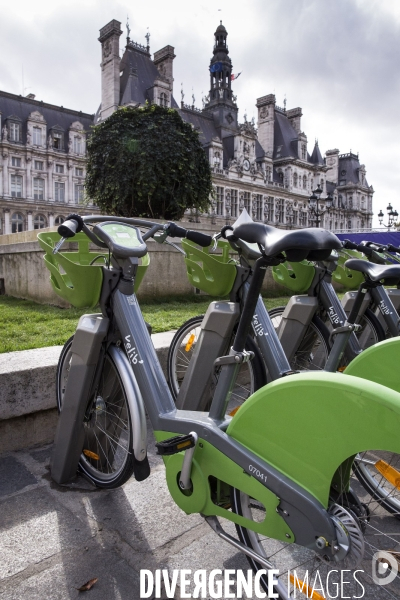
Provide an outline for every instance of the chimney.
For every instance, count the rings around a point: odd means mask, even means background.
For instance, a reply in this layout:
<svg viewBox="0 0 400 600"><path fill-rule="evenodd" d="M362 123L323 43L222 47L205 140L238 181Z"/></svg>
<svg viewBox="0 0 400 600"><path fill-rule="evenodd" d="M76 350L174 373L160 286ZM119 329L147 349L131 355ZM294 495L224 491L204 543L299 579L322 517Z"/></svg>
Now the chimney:
<svg viewBox="0 0 400 600"><path fill-rule="evenodd" d="M100 30L100 35L99 39L102 49L102 64L101 62L102 76L101 105L101 120L105 119L118 109L120 97L120 67L119 44L119 38L122 33L121 27L121 23L115 20L112 20Z"/></svg>

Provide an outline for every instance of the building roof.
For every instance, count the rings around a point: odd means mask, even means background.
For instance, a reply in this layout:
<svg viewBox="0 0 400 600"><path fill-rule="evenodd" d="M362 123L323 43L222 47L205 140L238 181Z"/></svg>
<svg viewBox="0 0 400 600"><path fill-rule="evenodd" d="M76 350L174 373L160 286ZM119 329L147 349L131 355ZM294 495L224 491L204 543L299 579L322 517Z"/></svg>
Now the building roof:
<svg viewBox="0 0 400 600"><path fill-rule="evenodd" d="M152 87L156 79L163 79L150 57L150 53L143 47L130 41L127 45L120 64L121 77L120 78L120 105L126 105L131 103L144 105L146 101L151 101L147 90ZM170 105L174 108L179 108L173 97Z"/></svg>
<svg viewBox="0 0 400 600"><path fill-rule="evenodd" d="M310 162L316 165L324 165L324 159L323 159L319 148L318 141L316 141L315 144L313 151L310 157Z"/></svg>
<svg viewBox="0 0 400 600"><path fill-rule="evenodd" d="M360 183L359 174L360 164L359 160L358 155L351 153L339 155L338 181L339 185L346 185L350 183ZM363 185L368 186L366 179Z"/></svg>
<svg viewBox="0 0 400 600"><path fill-rule="evenodd" d="M273 158L276 159L289 157L298 158L298 152L297 145L298 135L287 116L278 110L275 110L274 131L274 154Z"/></svg>
<svg viewBox="0 0 400 600"><path fill-rule="evenodd" d="M74 121L79 121L87 132L94 123L94 115L90 115L82 112L38 101L34 99L16 95L6 92L0 90L0 104L1 120L3 124L6 119L12 116L17 117L22 120L22 130L23 142L26 143L26 123L29 116L32 112L37 111L43 116L46 122L47 131L57 126L67 131ZM68 141L65 136L63 144L67 145Z"/></svg>

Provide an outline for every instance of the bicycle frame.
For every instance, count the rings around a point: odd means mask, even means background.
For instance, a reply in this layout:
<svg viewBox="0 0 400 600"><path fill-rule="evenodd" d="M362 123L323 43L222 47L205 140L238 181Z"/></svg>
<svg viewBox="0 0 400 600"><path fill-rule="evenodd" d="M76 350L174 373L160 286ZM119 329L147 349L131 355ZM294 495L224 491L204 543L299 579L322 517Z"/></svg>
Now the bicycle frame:
<svg viewBox="0 0 400 600"><path fill-rule="evenodd" d="M57 483L65 483L66 474L75 473L82 448L79 432L74 438L75 448L71 453L73 429L81 427L87 405L85 391L101 365L101 342L111 344L113 354L119 358L120 374L128 384L126 390L138 440L134 447L135 459L142 464L146 459L144 410L148 413L157 441L168 439L170 435L196 433L197 443L188 464L184 451L164 458L168 488L175 502L187 513L199 512L205 516L220 516L268 536L307 547L322 555L334 552L336 534L333 523L326 509L332 480L340 481L338 492L347 491L346 465L356 453L368 447L400 453L398 431L400 424L400 394L378 384L339 374L311 373L282 378L256 392L231 420L224 418L224 406L237 365L223 364L210 414L176 409L134 292L128 295L117 288L113 293L113 320L99 314L81 317L76 340L72 346L72 360L56 435L51 474ZM212 496L210 478L215 478L231 487L237 488L263 504L269 516L260 524L231 512L218 503ZM264 273L261 261L249 287L243 312L250 324ZM189 468L192 490L188 492L179 488L178 479L185 466ZM319 548L315 541L323 536L327 543L326 548ZM247 325L242 314L237 339ZM269 422L273 424L267 435L265 426ZM343 410L348 416L343 424ZM343 433L338 444L338 431ZM378 420L383 427L375 428Z"/></svg>

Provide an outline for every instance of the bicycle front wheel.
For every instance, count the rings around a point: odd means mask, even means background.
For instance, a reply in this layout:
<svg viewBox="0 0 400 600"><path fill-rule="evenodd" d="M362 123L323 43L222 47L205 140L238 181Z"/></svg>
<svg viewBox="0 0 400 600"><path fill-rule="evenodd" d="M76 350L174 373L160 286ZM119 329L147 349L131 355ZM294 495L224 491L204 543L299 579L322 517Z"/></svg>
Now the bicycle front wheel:
<svg viewBox="0 0 400 600"><path fill-rule="evenodd" d="M113 489L119 487L129 479L133 473L134 467L134 456L132 446L132 426L126 392L116 364L107 351L104 360L101 375L97 386L90 391L84 422L85 433L83 450L79 462L79 469L98 487ZM58 410L61 411L72 358L72 348L73 336L66 343L61 353L57 369L56 382L56 390Z"/></svg>
<svg viewBox="0 0 400 600"><path fill-rule="evenodd" d="M174 400L176 400L183 380L191 360L200 334L201 326L204 316L200 315L190 319L183 324L176 333L169 349L167 361L167 371L169 384ZM229 408L231 410L240 405L255 391L266 384L266 378L264 365L260 351L252 338L247 337L245 349L254 353L254 357L252 361L243 364L239 371L235 386L232 392ZM210 403L213 395L214 383L210 388Z"/></svg>
<svg viewBox="0 0 400 600"><path fill-rule="evenodd" d="M330 349L329 338L329 331L319 317L315 315L306 330L305 334L299 345L299 346L290 362L290 366L294 371L303 370L320 370L324 369L326 362L328 358ZM282 315L285 308L284 306L272 309L268 312L275 329L278 329L282 319Z"/></svg>

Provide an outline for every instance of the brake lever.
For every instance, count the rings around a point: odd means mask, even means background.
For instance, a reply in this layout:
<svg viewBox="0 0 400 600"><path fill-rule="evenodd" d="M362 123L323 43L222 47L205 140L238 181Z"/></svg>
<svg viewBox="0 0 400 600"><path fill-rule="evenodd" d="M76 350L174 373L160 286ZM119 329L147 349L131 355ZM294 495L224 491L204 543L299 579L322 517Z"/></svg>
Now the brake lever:
<svg viewBox="0 0 400 600"><path fill-rule="evenodd" d="M209 253L215 253L217 249L218 240L221 238L221 232L214 234L213 239L212 237L214 243L213 244L212 248L210 248Z"/></svg>
<svg viewBox="0 0 400 600"><path fill-rule="evenodd" d="M68 238L62 237L61 238L58 243L57 243L53 249L52 253L53 255L57 254L60 249L66 240Z"/></svg>

